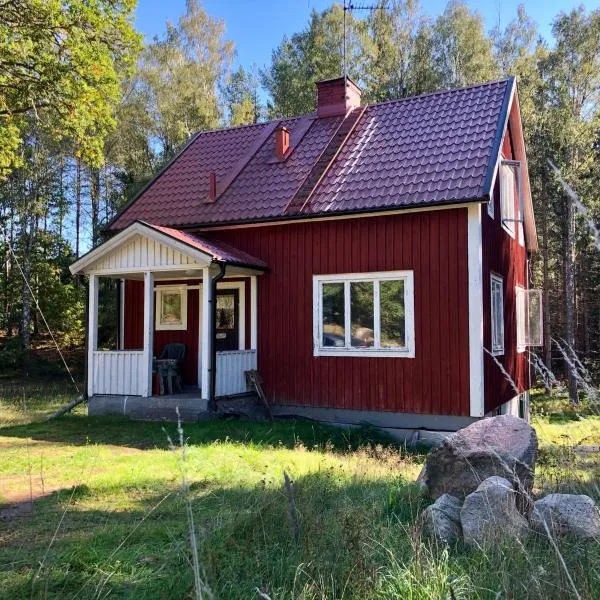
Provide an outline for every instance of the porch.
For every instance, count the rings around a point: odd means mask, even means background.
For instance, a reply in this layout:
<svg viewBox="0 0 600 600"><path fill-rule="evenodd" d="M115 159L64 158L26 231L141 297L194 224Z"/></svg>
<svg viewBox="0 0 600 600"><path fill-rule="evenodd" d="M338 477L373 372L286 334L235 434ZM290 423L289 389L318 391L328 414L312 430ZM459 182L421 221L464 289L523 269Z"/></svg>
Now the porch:
<svg viewBox="0 0 600 600"><path fill-rule="evenodd" d="M209 402L217 397L244 394L247 390L244 372L257 367L257 278L265 269L264 263L226 245L220 245L188 233L140 222L136 222L77 261L70 269L75 274L86 274L89 279L87 366L87 394L90 399L90 415L100 405L110 412L132 410L142 415L153 406L155 411L171 413L176 401L181 410L192 415L207 408ZM118 279L120 288L118 308L119 331L117 347L109 349L98 347L98 319L99 287L101 278ZM169 343L185 346L185 359L178 367L184 374L185 393L157 396L156 359Z"/></svg>

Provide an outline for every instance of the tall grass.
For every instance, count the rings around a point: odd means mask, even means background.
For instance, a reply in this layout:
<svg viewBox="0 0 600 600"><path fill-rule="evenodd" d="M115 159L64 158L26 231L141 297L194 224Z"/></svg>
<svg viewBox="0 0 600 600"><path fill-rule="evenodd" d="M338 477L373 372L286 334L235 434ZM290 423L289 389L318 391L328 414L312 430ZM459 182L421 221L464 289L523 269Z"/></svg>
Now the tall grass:
<svg viewBox="0 0 600 600"><path fill-rule="evenodd" d="M0 461L0 485L28 487L28 472L35 474L41 452L44 456L44 479L54 492L35 501L32 513L0 524L0 598L195 598L198 587L195 572L216 599L324 600L461 599L543 599L584 598L600 598L600 552L596 541L555 540L565 567L548 539L535 535L524 543L498 547L484 552L463 547L440 548L422 535L417 519L428 501L413 482L425 458L376 437L369 431L346 431L291 421L282 423L216 422L186 425L184 432L171 425L164 426L175 441L171 450L161 424L132 422L120 419L68 416L56 422L4 427L0 433L4 461ZM558 442L557 432L587 425L587 420L550 423L550 414L561 409L557 399L536 398L536 406L547 405L536 417L555 429L542 446L536 494L565 488L596 473L597 464L586 455L584 463L575 462L573 447ZM290 497L284 485L284 470L292 480L297 532L289 523ZM195 569L190 531L195 532L199 570Z"/></svg>

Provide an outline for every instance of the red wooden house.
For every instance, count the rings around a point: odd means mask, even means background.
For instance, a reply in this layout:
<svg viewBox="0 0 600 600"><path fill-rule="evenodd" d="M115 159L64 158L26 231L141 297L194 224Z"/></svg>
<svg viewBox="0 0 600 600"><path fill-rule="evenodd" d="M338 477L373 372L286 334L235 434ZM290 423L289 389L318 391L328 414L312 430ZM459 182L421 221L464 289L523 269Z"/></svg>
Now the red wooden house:
<svg viewBox="0 0 600 600"><path fill-rule="evenodd" d="M88 390L91 411L133 412L133 406L174 406L184 401L183 396L152 398L152 361L169 342L183 342L187 350L182 369L184 382L197 391L186 398L188 410L203 411L211 399L246 393L245 370L258 369L275 412L345 423L367 422L381 427L453 430L497 411L516 413L529 385L528 346L540 332L528 291L528 254L536 250L537 242L515 79L510 79L372 105L361 105L359 88L347 77L317 83L317 111L312 115L196 134L184 149L109 225L110 238L74 263L71 272L90 275ZM98 278L121 279L119 348L104 351L97 347Z"/></svg>

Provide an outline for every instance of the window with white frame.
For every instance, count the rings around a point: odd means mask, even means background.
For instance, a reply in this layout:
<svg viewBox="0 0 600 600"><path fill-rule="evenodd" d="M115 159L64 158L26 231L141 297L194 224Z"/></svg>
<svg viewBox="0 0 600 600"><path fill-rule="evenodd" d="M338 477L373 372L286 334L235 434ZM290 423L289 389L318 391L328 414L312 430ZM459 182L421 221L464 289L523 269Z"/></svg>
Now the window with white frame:
<svg viewBox="0 0 600 600"><path fill-rule="evenodd" d="M515 289L516 295L516 315L517 337L517 352L523 352L526 348L526 297L524 288L517 285Z"/></svg>
<svg viewBox="0 0 600 600"><path fill-rule="evenodd" d="M531 346L539 346L543 345L543 323L542 300L542 292L538 289L525 289L516 285L516 309L517 331L517 349L521 352Z"/></svg>
<svg viewBox="0 0 600 600"><path fill-rule="evenodd" d="M500 355L504 353L504 303L503 278L492 273L491 278L491 336L492 354L496 355Z"/></svg>
<svg viewBox="0 0 600 600"><path fill-rule="evenodd" d="M156 289L155 330L187 330L187 286L183 285L160 285Z"/></svg>
<svg viewBox="0 0 600 600"><path fill-rule="evenodd" d="M520 196L520 173L521 165L520 161L506 160L502 160L500 164L500 199L501 217L502 225L511 236L515 238L515 232L518 231L519 241L523 244L522 214Z"/></svg>
<svg viewBox="0 0 600 600"><path fill-rule="evenodd" d="M314 356L363 356L414 357L413 271L385 272L314 276Z"/></svg>

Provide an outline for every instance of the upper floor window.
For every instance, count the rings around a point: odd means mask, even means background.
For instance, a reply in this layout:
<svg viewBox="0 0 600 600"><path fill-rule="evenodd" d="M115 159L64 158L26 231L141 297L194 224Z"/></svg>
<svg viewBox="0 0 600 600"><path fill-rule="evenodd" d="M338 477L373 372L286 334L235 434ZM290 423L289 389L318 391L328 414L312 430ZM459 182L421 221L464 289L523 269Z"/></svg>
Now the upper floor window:
<svg viewBox="0 0 600 600"><path fill-rule="evenodd" d="M385 272L314 276L314 356L377 356L414 357L413 276L413 271Z"/></svg>
<svg viewBox="0 0 600 600"><path fill-rule="evenodd" d="M516 285L516 313L517 335L517 348L519 352L524 351L528 346L543 346L543 326L542 293L540 289L525 289Z"/></svg>
<svg viewBox="0 0 600 600"><path fill-rule="evenodd" d="M492 273L491 278L491 336L492 354L496 355L500 355L504 354L504 301L503 278Z"/></svg>
<svg viewBox="0 0 600 600"><path fill-rule="evenodd" d="M519 242L524 245L523 224L523 217L521 205L521 165L520 161L506 160L502 160L500 164L500 204L502 225L512 237L518 236Z"/></svg>

